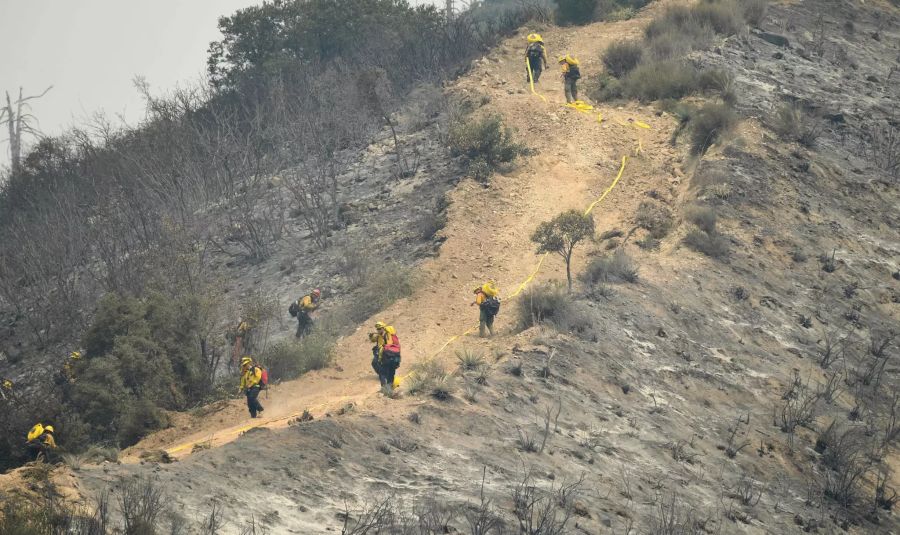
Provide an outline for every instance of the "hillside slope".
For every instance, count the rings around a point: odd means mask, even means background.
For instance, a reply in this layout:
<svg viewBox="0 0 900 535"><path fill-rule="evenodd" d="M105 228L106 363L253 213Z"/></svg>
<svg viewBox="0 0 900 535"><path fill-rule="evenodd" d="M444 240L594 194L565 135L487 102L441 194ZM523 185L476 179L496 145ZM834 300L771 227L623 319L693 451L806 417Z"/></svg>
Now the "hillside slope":
<svg viewBox="0 0 900 535"><path fill-rule="evenodd" d="M820 336L850 310L856 311L860 341L898 322L896 272L900 238L892 222L899 199L896 187L848 185L832 150L824 156L775 140L758 118L743 120L732 139L696 160L669 142L678 125L674 116L632 103L582 113L563 106L562 87L551 70L537 87L547 102L526 90L521 57L524 30L487 55L447 90L485 102L478 114L499 114L536 153L515 169L494 177L489 188L465 179L449 195L451 202L440 255L423 263L418 291L369 320L338 344L335 366L271 389L264 418L251 422L240 400L182 417L176 426L155 434L127 451L121 465L82 466L75 476L85 496L127 477L147 476L160 483L182 515L199 520L218 502L230 520L222 532L241 533L251 519L275 533L318 533L339 531L345 515L391 501L396 510L425 509L447 516L457 528L486 510L516 525L516 505L533 485L570 504L557 514L572 516L563 533L667 533L665 525L692 533L896 532L898 522L888 511L853 526L842 508L833 508L816 481L827 474L812 447L820 430L854 405L853 392L840 387L817 418L788 438L778 427L778 413L794 383L815 388L828 380L829 371L819 368ZM537 224L568 208L585 208L611 186L625 156L629 156L619 183L593 211L599 233L614 229L628 232L627 239L600 240L589 248L594 256L618 245L631 254L640 272L637 284L617 284L607 295L579 297L564 328L537 327L516 333L512 302L497 317L500 335L490 340L455 336L472 328L478 312L468 306L473 286L492 277L508 296L533 272L538 261L528 237ZM483 385L462 373L457 394L445 402L411 397L384 399L369 367L370 353L365 334L377 318L395 325L405 348L401 373L432 355L455 367L454 349L481 352L492 367ZM724 261L708 258L681 246L690 225L681 223L653 250L634 245L644 230L632 230L639 205L648 200L668 207L680 219L687 206L699 200L713 202L732 253ZM600 52L611 42L634 37L665 2L659 2L633 20L574 28L540 28L553 56L569 51L581 59L583 73L598 73ZM770 20L792 13L799 28L811 19L812 2L793 2L773 7ZM541 265L536 281L564 279L564 265L552 255ZM840 245L841 270L825 274L814 257ZM170 464L140 462L141 453L164 448L180 461ZM746 35L728 42L724 52L763 48L769 46ZM778 96L753 93L752 110L776 105ZM751 59L744 63L740 83L751 89L756 81ZM835 229L853 228L866 239L835 238ZM835 190L856 187L856 195L834 204ZM563 500L559 490L578 482L574 500ZM726 183L732 194L713 196L711 186ZM895 96L884 92L872 98L876 107ZM697 61L716 63L715 51ZM313 421L295 420L306 409ZM863 206L870 221L859 221Z"/></svg>

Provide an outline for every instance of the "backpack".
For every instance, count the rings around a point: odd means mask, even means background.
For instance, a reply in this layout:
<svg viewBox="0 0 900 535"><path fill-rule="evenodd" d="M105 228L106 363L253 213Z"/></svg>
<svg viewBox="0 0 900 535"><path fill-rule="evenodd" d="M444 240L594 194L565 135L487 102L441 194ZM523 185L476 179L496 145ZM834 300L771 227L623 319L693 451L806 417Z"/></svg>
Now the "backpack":
<svg viewBox="0 0 900 535"><path fill-rule="evenodd" d="M574 65L570 65L568 70L567 77L571 79L576 80L580 79L580 70L578 66Z"/></svg>
<svg viewBox="0 0 900 535"><path fill-rule="evenodd" d="M290 304L288 311L289 313L292 317L296 317L299 312L300 308L298 303L295 301Z"/></svg>
<svg viewBox="0 0 900 535"><path fill-rule="evenodd" d="M481 303L480 308L484 310L489 314L493 316L499 313L500 307L500 299L496 297L491 297L486 299Z"/></svg>
<svg viewBox="0 0 900 535"><path fill-rule="evenodd" d="M38 438L44 434L44 428L42 424L38 423L31 428L27 435L27 441L29 442L33 441Z"/></svg>
<svg viewBox="0 0 900 535"><path fill-rule="evenodd" d="M259 366L256 367L259 368L261 372L260 384L262 388L268 387L269 381L267 369Z"/></svg>
<svg viewBox="0 0 900 535"><path fill-rule="evenodd" d="M528 46L527 51L527 56L529 60L534 61L539 61L543 56L543 48L541 44L537 43L533 43Z"/></svg>

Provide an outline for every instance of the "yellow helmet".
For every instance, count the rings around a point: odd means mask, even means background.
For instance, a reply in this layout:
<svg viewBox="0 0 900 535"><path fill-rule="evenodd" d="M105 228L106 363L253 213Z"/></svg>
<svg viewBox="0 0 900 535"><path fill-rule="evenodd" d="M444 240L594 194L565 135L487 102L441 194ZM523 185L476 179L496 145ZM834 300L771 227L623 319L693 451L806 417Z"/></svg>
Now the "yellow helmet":
<svg viewBox="0 0 900 535"><path fill-rule="evenodd" d="M563 62L567 63L571 65L578 65L579 61L575 58L572 56L568 54L564 55L566 56L560 56L559 59L559 63L563 63Z"/></svg>
<svg viewBox="0 0 900 535"><path fill-rule="evenodd" d="M543 43L543 41L541 35L536 33L532 33L527 36L527 42L532 43L538 42Z"/></svg>
<svg viewBox="0 0 900 535"><path fill-rule="evenodd" d="M241 365L242 367L252 362L252 358L248 356L244 356L241 360Z"/></svg>
<svg viewBox="0 0 900 535"><path fill-rule="evenodd" d="M382 321L377 321L375 324L375 328L378 329L382 329L386 328L387 324Z"/></svg>
<svg viewBox="0 0 900 535"><path fill-rule="evenodd" d="M49 433L53 433L55 431L52 425L48 425L44 427L44 431Z"/></svg>
<svg viewBox="0 0 900 535"><path fill-rule="evenodd" d="M70 358L74 360L80 359L82 355L81 354L79 351L72 351L70 355Z"/></svg>

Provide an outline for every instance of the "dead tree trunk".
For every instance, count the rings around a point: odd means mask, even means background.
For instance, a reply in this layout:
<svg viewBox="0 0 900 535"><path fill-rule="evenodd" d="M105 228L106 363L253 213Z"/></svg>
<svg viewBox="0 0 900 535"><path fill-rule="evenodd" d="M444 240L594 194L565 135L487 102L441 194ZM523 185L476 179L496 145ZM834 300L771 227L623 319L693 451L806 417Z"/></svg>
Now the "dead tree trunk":
<svg viewBox="0 0 900 535"><path fill-rule="evenodd" d="M8 91L6 93L6 106L0 110L0 122L6 122L8 129L10 158L12 174L16 174L21 171L22 138L24 133L37 134L38 132L30 123L35 117L28 112L28 101L41 98L53 88L50 86L40 94L23 97L23 90L20 86L18 98L13 102Z"/></svg>

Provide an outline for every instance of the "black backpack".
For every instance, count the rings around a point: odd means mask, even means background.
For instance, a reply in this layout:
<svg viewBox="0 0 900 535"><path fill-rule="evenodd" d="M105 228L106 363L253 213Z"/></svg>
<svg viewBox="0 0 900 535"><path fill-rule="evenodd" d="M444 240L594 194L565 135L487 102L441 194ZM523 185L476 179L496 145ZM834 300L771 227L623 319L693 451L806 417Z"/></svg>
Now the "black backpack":
<svg viewBox="0 0 900 535"><path fill-rule="evenodd" d="M500 300L496 296L491 298L487 298L480 304L480 308L492 316L498 314L500 309Z"/></svg>
<svg viewBox="0 0 900 535"><path fill-rule="evenodd" d="M571 79L576 80L580 79L581 76L579 67L575 65L570 65L569 68L568 72L567 77Z"/></svg>
<svg viewBox="0 0 900 535"><path fill-rule="evenodd" d="M539 61L543 56L543 46L538 43L533 43L528 46L527 53L527 57L532 61Z"/></svg>
<svg viewBox="0 0 900 535"><path fill-rule="evenodd" d="M296 317L299 312L300 308L298 303L295 301L293 302L292 302L288 309L289 313L292 317Z"/></svg>

